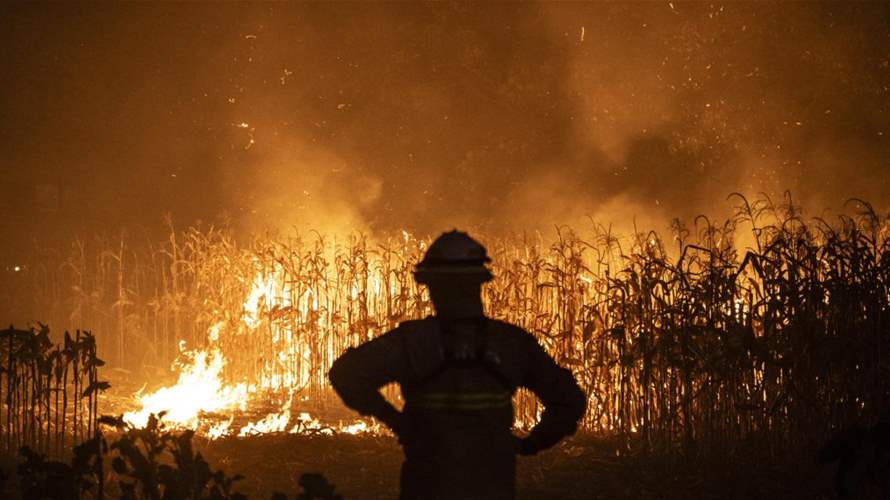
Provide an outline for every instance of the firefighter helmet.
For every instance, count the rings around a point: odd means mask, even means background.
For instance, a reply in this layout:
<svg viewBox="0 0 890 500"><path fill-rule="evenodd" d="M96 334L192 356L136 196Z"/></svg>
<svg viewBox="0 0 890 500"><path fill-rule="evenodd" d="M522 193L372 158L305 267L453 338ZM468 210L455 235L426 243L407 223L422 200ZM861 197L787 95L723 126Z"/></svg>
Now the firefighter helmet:
<svg viewBox="0 0 890 500"><path fill-rule="evenodd" d="M455 230L441 234L431 245L424 257L416 266L414 275L417 282L423 284L429 284L429 278L436 276L452 276L475 277L484 282L491 280L492 276L485 264L491 261L482 245L465 233Z"/></svg>

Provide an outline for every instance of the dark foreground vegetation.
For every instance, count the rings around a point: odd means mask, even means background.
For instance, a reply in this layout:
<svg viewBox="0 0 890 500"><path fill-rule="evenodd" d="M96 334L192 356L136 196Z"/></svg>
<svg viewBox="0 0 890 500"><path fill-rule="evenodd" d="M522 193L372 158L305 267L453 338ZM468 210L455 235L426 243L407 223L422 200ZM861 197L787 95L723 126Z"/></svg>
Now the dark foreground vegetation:
<svg viewBox="0 0 890 500"><path fill-rule="evenodd" d="M234 489L235 485L244 476L227 474L221 470L213 470L202 454L193 448L193 431L172 432L164 430L157 417L152 416L144 428L135 428L128 425L118 418L100 417L99 423L111 429L110 435L99 431L96 436L75 447L70 462L53 460L26 447L21 448L14 481L5 484L10 476L4 472L0 476L4 484L0 485L0 492L28 499L64 500L85 498L102 499L106 498L168 500L239 500L247 497ZM298 484L303 493L296 496L297 500L340 500L333 488L322 475L313 473L301 474ZM278 500L289 498L286 494L277 491L266 496Z"/></svg>

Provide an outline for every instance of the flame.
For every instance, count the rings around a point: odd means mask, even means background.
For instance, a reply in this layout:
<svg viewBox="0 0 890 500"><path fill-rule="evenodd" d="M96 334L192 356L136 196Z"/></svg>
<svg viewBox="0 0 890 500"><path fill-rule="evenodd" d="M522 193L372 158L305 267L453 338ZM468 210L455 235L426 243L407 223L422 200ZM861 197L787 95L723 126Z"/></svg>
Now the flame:
<svg viewBox="0 0 890 500"><path fill-rule="evenodd" d="M324 426L320 421L314 418L307 412L301 412L293 428L289 432L293 434L303 434L303 433L332 435L335 431L330 427Z"/></svg>
<svg viewBox="0 0 890 500"><path fill-rule="evenodd" d="M212 440L235 434L240 437L271 433L294 433L333 434L339 432L353 434L380 433L384 430L377 424L370 425L360 420L344 424L326 425L306 412L301 412L291 426L291 413L295 388L299 386L302 374L291 370L283 371L274 369L276 363L287 367L288 360L301 355L294 331L284 327L271 328L271 342L281 347L274 359L265 361L255 385L244 381L232 384L224 383L223 373L228 361L219 346L220 334L227 323L220 321L211 326L207 333L208 346L201 350L187 350L184 341L180 342L181 359L172 366L178 373L177 383L146 395L136 394L135 398L141 409L124 414L124 420L133 426L142 427L147 423L150 414L163 414L161 421L173 428L192 429ZM249 335L262 327L264 311L291 306L290 291L287 286L282 286L280 273L272 272L258 272L243 302L240 326ZM263 390L266 394L287 395L279 409L256 421L249 421L234 432L235 415L246 411ZM317 294L308 286L301 296L304 312L317 311L319 306ZM318 314L320 325L323 316ZM354 286L353 294L359 293Z"/></svg>
<svg viewBox="0 0 890 500"><path fill-rule="evenodd" d="M218 348L210 351L193 351L184 353L188 361L180 364L180 371L177 383L170 387L164 387L153 393L138 398L142 407L140 411L129 412L124 415L124 420L132 425L139 427L146 425L150 414L166 412L162 420L186 428L198 428L200 413L231 411L237 409L242 411L246 408L248 388L247 384L225 385L221 382L220 375L226 361Z"/></svg>
<svg viewBox="0 0 890 500"><path fill-rule="evenodd" d="M240 429L238 436L245 436L270 433L284 432L290 420L290 409L292 398L289 398L278 413L271 413L256 423L250 422Z"/></svg>
<svg viewBox="0 0 890 500"><path fill-rule="evenodd" d="M377 429L373 429L366 423L368 422L360 421L354 424L341 427L340 431L346 433L357 435L367 433L379 433L379 426Z"/></svg>
<svg viewBox="0 0 890 500"><path fill-rule="evenodd" d="M225 436L229 434L231 425L235 417L231 417L228 421L225 421L218 424L213 425L208 429L207 434L208 438L212 440L220 438Z"/></svg>

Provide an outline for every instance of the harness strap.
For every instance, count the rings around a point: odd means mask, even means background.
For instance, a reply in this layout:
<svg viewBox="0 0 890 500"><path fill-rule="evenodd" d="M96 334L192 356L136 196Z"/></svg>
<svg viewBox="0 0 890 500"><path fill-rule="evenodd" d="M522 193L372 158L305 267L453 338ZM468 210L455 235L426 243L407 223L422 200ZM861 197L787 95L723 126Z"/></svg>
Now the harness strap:
<svg viewBox="0 0 890 500"><path fill-rule="evenodd" d="M508 378L504 376L489 356L488 349L488 321L484 317L477 323L475 339L475 357L468 359L456 359L453 352L445 350L443 362L421 379L419 387L423 388L446 371L452 369L463 369L480 367L502 387L503 391L491 392L450 393L442 392L425 393L421 388L421 395L411 402L414 406L427 409L450 410L473 410L502 408L511 405L513 387ZM449 331L451 326L448 322L440 320L440 328L444 335Z"/></svg>

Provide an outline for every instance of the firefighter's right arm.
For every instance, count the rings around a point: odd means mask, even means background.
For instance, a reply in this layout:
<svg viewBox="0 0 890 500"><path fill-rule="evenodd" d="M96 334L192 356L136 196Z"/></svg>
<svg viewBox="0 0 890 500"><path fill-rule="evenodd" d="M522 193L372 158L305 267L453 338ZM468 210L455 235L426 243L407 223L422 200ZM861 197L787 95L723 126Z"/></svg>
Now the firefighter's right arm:
<svg viewBox="0 0 890 500"><path fill-rule="evenodd" d="M586 409L586 398L570 370L560 367L532 336L528 334L526 348L528 357L524 379L522 385L532 390L542 402L544 409L540 422L534 427L528 437L520 441L520 454L530 455L554 445L563 437L573 434Z"/></svg>
<svg viewBox="0 0 890 500"><path fill-rule="evenodd" d="M398 433L401 427L402 415L384 398L379 389L385 385L398 379L400 369L405 363L403 350L396 331L392 331L357 347L348 349L333 363L328 375L333 388L346 405L363 415L369 415L381 421Z"/></svg>

